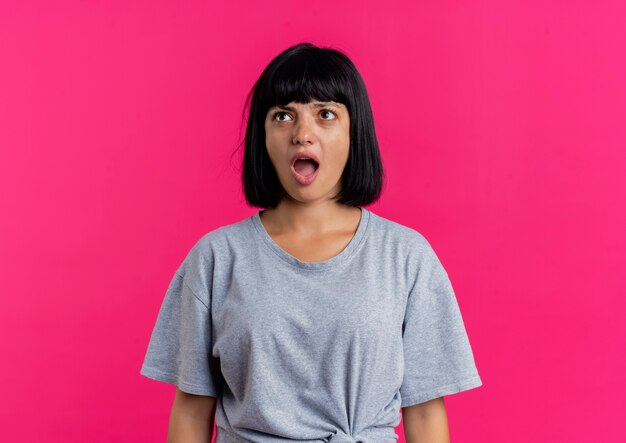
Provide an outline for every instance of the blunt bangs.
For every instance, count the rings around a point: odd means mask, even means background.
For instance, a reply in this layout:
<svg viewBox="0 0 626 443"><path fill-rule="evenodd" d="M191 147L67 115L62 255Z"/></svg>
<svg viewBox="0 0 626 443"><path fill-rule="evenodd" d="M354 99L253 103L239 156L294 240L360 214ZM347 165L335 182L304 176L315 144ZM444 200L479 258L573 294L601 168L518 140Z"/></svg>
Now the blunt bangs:
<svg viewBox="0 0 626 443"><path fill-rule="evenodd" d="M307 54L296 54L289 58L285 58L283 62L268 71L265 81L260 83L259 96L260 111L266 113L269 108L276 105L286 105L291 102L302 103L307 103L313 100L326 101L335 101L348 105L354 102L354 97L349 97L351 88L350 81L339 68L339 61L320 53L307 56Z"/></svg>

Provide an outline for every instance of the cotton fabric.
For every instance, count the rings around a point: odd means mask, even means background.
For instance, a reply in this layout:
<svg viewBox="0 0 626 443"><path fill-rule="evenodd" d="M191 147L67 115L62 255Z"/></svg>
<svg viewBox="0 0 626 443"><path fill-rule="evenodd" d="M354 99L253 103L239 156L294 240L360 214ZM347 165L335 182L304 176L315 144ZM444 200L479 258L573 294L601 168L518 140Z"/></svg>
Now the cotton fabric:
<svg viewBox="0 0 626 443"><path fill-rule="evenodd" d="M140 373L152 379L174 384L187 393L217 397L216 443L255 442L354 442L373 443L396 442L399 437L393 430L401 421L400 408L482 386L460 310L448 274L426 238L414 229L401 225L361 207L361 219L352 240L339 254L323 262L303 262L284 251L274 242L261 223L260 211L240 221L208 232L194 245L176 271L162 301Z"/></svg>

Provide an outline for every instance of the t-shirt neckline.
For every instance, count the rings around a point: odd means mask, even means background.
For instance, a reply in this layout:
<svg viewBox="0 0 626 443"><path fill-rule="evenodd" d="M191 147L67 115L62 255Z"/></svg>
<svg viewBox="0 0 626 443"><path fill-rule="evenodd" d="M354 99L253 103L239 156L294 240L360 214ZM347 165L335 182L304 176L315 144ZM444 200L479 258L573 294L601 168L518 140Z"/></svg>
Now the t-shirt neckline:
<svg viewBox="0 0 626 443"><path fill-rule="evenodd" d="M319 271L334 268L346 262L357 250L365 236L370 218L370 211L361 207L361 217L356 231L349 243L336 255L326 260L319 262L305 262L298 259L285 251L274 241L265 228L259 214L265 210L260 210L251 216L251 220L256 232L263 240L263 244L282 260L294 267L306 270L312 270Z"/></svg>

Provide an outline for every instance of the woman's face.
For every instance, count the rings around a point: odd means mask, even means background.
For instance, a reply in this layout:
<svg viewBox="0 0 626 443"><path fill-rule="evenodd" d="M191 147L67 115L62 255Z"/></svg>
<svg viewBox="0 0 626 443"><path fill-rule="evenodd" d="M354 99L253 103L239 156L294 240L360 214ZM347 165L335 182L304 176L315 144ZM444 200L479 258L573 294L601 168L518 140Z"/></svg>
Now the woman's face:
<svg viewBox="0 0 626 443"><path fill-rule="evenodd" d="M282 187L291 198L303 202L333 198L341 188L340 179L349 156L350 140L350 122L348 109L343 103L312 101L305 104L292 102L284 107L276 106L269 109L265 121L266 145L269 156L275 168ZM304 156L309 155L319 161L319 166L309 161L299 161L293 164L294 155L300 153Z"/></svg>

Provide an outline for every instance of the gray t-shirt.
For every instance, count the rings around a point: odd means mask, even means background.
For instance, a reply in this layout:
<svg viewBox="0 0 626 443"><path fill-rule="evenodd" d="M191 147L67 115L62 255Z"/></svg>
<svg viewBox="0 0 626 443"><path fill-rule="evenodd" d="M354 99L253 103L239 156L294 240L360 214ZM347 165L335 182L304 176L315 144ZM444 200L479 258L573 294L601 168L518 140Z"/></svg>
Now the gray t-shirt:
<svg viewBox="0 0 626 443"><path fill-rule="evenodd" d="M173 277L160 308L140 373L146 377L177 385L183 392L218 397L215 421L217 431L215 443L256 442L358 442L369 443L396 442L399 437L393 430L402 421L400 408L482 386L465 327L448 275L427 240L417 231L361 208L361 220L351 242L337 255L323 262L302 262L276 245L263 226L258 212L238 222L209 231L193 246Z"/></svg>

